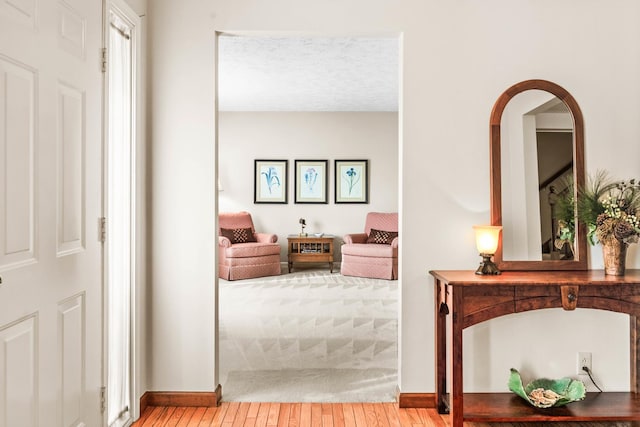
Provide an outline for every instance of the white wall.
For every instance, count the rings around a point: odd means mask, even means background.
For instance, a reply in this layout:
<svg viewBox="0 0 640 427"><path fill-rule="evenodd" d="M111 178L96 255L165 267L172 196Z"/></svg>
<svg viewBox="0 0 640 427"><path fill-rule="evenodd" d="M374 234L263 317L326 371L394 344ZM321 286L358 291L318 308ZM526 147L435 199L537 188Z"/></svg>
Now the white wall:
<svg viewBox="0 0 640 427"><path fill-rule="evenodd" d="M183 0L156 0L150 5L152 52L152 95L153 190L152 194L153 272L151 378L153 389L210 389L215 381L213 369L214 259L213 232L215 177L213 80L214 30L242 30L342 34L402 33L402 89L400 123L401 247L400 387L403 392L433 392L433 291L428 269L474 269L478 262L471 226L489 222L489 164L488 121L492 105L504 89L519 81L538 77L553 81L572 93L585 116L586 162L588 172L604 167L625 178L640 175L640 78L640 3L635 0L617 0L604 5L598 0L515 2L511 0L408 0L400 4L386 0L317 1L305 0ZM628 341L608 332L626 334L629 325L625 316L599 312L567 313L553 310L497 319L467 331L465 387L469 390L504 390L510 366L527 368L525 374L559 376L575 372L576 351L593 351L595 373L604 389L628 389ZM628 255L628 266L640 267L640 257L635 245ZM600 248L593 248L590 266L602 267ZM531 349L552 348L541 358ZM539 328L538 318L550 322L548 328ZM521 342L514 345L514 334Z"/></svg>
<svg viewBox="0 0 640 427"><path fill-rule="evenodd" d="M215 190L214 65L214 33L208 12L202 14L200 8L206 7L204 2L154 2L149 2L149 101L151 163L148 171L151 182L148 223L150 235L148 310L147 347L148 391L213 391L218 383L214 367L215 280L214 247Z"/></svg>
<svg viewBox="0 0 640 427"><path fill-rule="evenodd" d="M337 245L345 233L363 232L366 213L370 211L398 212L398 113L301 113L274 113L266 112L254 113L222 112L219 116L219 177L223 190L219 195L219 210L227 212L245 210L251 212L257 231L277 233L281 249L281 260L286 261L286 236L301 232L298 220L302 217L306 219L308 233L321 232L337 236ZM369 159L370 179L370 195L368 204L334 204L334 163L335 159ZM254 204L254 159L280 159L289 161L288 186L288 204ZM329 204L294 204L294 175L296 159L328 160L329 186ZM339 246L336 246L334 260L341 260Z"/></svg>
<svg viewBox="0 0 640 427"><path fill-rule="evenodd" d="M127 3L138 15L142 17L146 15L147 7L147 0L125 0Z"/></svg>

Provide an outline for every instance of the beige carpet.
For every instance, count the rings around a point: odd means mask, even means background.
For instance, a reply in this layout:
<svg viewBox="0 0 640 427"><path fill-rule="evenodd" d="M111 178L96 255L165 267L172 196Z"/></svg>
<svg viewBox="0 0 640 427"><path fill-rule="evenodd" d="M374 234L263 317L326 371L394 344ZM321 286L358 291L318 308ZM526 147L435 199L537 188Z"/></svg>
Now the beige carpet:
<svg viewBox="0 0 640 427"><path fill-rule="evenodd" d="M397 281L347 277L324 270L308 270L279 276L238 281L220 281L219 317L220 321L220 364L223 399L227 401L312 402L394 402L397 383L397 328L398 298Z"/></svg>

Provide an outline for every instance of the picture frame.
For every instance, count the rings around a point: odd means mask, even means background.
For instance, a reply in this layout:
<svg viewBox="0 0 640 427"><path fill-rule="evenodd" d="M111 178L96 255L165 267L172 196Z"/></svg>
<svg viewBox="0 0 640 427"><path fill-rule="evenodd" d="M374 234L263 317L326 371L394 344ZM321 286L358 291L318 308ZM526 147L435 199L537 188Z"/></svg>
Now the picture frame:
<svg viewBox="0 0 640 427"><path fill-rule="evenodd" d="M254 162L254 204L288 204L288 160L255 159Z"/></svg>
<svg viewBox="0 0 640 427"><path fill-rule="evenodd" d="M335 165L334 169L335 177L334 181L335 185L335 204L359 203L364 204L369 203L369 164L368 160L335 160Z"/></svg>
<svg viewBox="0 0 640 427"><path fill-rule="evenodd" d="M295 160L295 203L305 203L328 204L328 160Z"/></svg>

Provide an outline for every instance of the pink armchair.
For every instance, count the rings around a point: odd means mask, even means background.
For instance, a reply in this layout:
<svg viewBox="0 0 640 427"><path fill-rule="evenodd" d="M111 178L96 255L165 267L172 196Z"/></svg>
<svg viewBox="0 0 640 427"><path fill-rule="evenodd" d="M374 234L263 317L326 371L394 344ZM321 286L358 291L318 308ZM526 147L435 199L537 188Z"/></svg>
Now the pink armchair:
<svg viewBox="0 0 640 427"><path fill-rule="evenodd" d="M398 213L389 213L371 212L367 214L364 233L352 234L345 235L343 239L345 244L341 248L342 256L341 275L397 280L398 276Z"/></svg>
<svg viewBox="0 0 640 427"><path fill-rule="evenodd" d="M219 278L227 280L234 280L277 275L281 274L280 259L280 247L277 243L277 238L276 234L256 233L254 227L251 216L248 212L239 212L235 213L219 213Z"/></svg>

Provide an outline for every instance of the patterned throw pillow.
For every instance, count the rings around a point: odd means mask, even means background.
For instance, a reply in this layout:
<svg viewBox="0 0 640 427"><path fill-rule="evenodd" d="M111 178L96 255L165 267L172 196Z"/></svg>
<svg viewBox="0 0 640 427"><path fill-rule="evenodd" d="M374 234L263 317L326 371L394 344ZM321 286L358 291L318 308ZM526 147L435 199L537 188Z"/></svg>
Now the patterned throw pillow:
<svg viewBox="0 0 640 427"><path fill-rule="evenodd" d="M232 243L239 243L256 242L256 239L253 233L251 228L229 229L221 228L221 235L228 238Z"/></svg>
<svg viewBox="0 0 640 427"><path fill-rule="evenodd" d="M386 244L390 245L394 239L394 238L398 236L398 232L384 231L383 230L371 229L370 233L367 239L367 243L382 244Z"/></svg>

